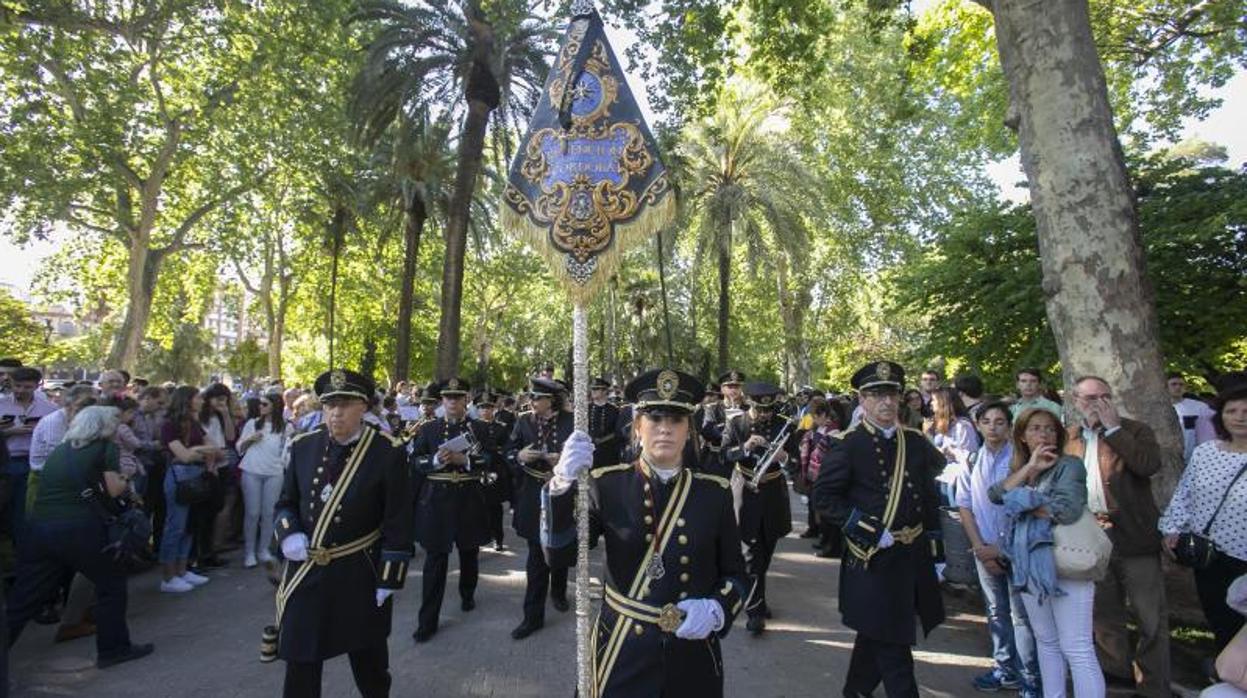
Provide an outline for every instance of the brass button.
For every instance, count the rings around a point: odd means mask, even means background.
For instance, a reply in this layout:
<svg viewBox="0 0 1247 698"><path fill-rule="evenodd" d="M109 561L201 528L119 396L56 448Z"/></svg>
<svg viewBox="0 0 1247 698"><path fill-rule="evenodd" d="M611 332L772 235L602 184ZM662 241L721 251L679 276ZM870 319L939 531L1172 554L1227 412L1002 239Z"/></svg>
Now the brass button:
<svg viewBox="0 0 1247 698"><path fill-rule="evenodd" d="M648 500L644 500L643 504L646 508L650 508L654 507L652 502Z"/></svg>
<svg viewBox="0 0 1247 698"><path fill-rule="evenodd" d="M647 482L643 484L643 490L647 492L650 491L651 487L649 483Z"/></svg>
<svg viewBox="0 0 1247 698"><path fill-rule="evenodd" d="M335 516L333 520L336 523L341 523L341 517L337 516Z"/></svg>
<svg viewBox="0 0 1247 698"><path fill-rule="evenodd" d="M314 478L312 482L313 482L314 486L316 484L319 484L319 478Z"/></svg>
<svg viewBox="0 0 1247 698"><path fill-rule="evenodd" d="M644 522L647 524L652 524L653 522L653 518L651 515L647 514L644 517Z"/></svg>
<svg viewBox="0 0 1247 698"><path fill-rule="evenodd" d="M649 533L647 533L646 535L645 533L645 538L646 542L652 542L653 540L653 534Z"/></svg>
<svg viewBox="0 0 1247 698"><path fill-rule="evenodd" d="M690 559L687 555L682 555L679 559L681 564L687 565L690 563Z"/></svg>
<svg viewBox="0 0 1247 698"><path fill-rule="evenodd" d="M682 518L678 518L676 522L677 526L682 527L686 525L686 521Z"/></svg>
<svg viewBox="0 0 1247 698"><path fill-rule="evenodd" d="M685 573L681 573L679 578L681 582L685 583L689 582L690 576L686 571Z"/></svg>
<svg viewBox="0 0 1247 698"><path fill-rule="evenodd" d="M880 473L881 477L885 477L887 476L887 472L885 470L881 470Z"/></svg>
<svg viewBox="0 0 1247 698"><path fill-rule="evenodd" d="M687 598L688 597L688 593L683 591L679 593L678 598L682 600Z"/></svg>
<svg viewBox="0 0 1247 698"><path fill-rule="evenodd" d="M678 537L678 541L681 545L685 545L688 543L688 539L686 535L682 534L681 533Z"/></svg>
<svg viewBox="0 0 1247 698"><path fill-rule="evenodd" d="M639 624L634 625L634 631L635 635L640 636L644 634L644 629L641 624L637 623Z"/></svg>
<svg viewBox="0 0 1247 698"><path fill-rule="evenodd" d="M322 473L324 469L322 465L320 468L319 466L316 470L317 473Z"/></svg>

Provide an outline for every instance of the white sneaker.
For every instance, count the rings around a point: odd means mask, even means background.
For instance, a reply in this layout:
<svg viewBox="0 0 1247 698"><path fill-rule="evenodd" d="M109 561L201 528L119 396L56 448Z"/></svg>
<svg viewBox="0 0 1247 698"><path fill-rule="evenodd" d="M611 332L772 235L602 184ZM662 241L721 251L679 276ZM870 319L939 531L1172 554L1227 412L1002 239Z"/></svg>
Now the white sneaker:
<svg viewBox="0 0 1247 698"><path fill-rule="evenodd" d="M257 566L257 559L255 555L249 554L244 557L243 567L247 569L253 568Z"/></svg>
<svg viewBox="0 0 1247 698"><path fill-rule="evenodd" d="M160 587L160 591L164 593L184 593L193 590L194 586L180 577L175 577L161 582Z"/></svg>
<svg viewBox="0 0 1247 698"><path fill-rule="evenodd" d="M188 570L184 574L180 576L180 579L193 586L193 587L197 587L207 583L209 578L192 572Z"/></svg>

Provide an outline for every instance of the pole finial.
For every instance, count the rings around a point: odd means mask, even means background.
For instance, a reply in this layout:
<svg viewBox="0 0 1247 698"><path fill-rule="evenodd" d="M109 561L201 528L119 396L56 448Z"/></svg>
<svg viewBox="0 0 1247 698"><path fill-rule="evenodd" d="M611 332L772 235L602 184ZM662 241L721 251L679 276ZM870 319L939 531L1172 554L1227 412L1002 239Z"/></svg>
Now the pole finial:
<svg viewBox="0 0 1247 698"><path fill-rule="evenodd" d="M570 9L572 17L574 18L592 15L595 11L595 6L593 0L573 0Z"/></svg>

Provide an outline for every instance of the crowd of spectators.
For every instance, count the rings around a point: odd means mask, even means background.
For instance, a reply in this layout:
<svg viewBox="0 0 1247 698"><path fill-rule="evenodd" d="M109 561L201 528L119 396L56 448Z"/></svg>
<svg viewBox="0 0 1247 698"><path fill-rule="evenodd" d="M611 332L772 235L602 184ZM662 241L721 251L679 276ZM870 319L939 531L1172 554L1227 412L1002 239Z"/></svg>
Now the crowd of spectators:
<svg viewBox="0 0 1247 698"><path fill-rule="evenodd" d="M1120 415L1111 384L1093 375L1078 378L1065 397L1045 386L1042 371L1027 368L1016 373L1016 396L989 396L977 376L961 375L947 385L937 371L929 371L902 397L901 422L924 433L946 459L938 478L948 512L957 512L986 612L993 668L971 682L978 691L1019 690L1022 696L1063 696L1068 677L1078 698L1104 696L1107 685L1119 684L1144 697L1172 696L1166 575L1176 563L1188 566L1221 663L1207 666L1209 676L1243 669L1242 649L1237 664L1224 659L1244 643L1242 605L1231 590L1246 591L1247 549L1247 384L1242 374L1228 376L1216 395L1194 396L1179 373L1167 377L1174 415L1183 435L1184 471L1170 501L1157 503L1152 482L1164 463L1151 427ZM238 393L223 385L152 385L116 370L103 371L95 381L45 381L39 370L0 359L0 529L11 542L5 629L13 642L28 622L58 623L57 641L94 635L100 668L135 659L154 651L152 645L132 642L126 624L126 579L135 568L160 564L160 592L185 595L210 582L231 552L240 551L242 568L264 568L275 581L271 511L280 491L287 446L295 436L320 424L320 405L309 391L276 383ZM837 434L862 419L851 396L819 395L810 388L797 402L802 426L793 483L799 493L817 478L821 460ZM1113 544L1102 579L1062 578L1040 543L1084 516L1094 517ZM400 433L403 424L434 416L438 407L413 383L377 396L364 419L381 431ZM106 552L116 508L140 510L152 526L149 544L126 558ZM821 557L840 556L840 533L811 514L806 531ZM1186 549L1206 543L1198 560Z"/></svg>

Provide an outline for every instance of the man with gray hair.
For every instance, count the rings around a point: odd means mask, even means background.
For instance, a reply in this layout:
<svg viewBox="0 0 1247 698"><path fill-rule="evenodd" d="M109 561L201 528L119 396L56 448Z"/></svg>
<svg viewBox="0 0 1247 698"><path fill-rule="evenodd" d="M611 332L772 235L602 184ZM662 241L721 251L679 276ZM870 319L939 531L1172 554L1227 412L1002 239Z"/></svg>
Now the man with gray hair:
<svg viewBox="0 0 1247 698"><path fill-rule="evenodd" d="M1151 479L1161 468L1160 450L1152 428L1141 422L1119 416L1109 384L1098 376L1081 376L1073 385L1074 403L1081 420L1069 427L1065 453L1081 458L1087 470L1088 506L1114 544L1106 577L1097 583L1094 604L1094 634L1101 664L1108 680L1132 687L1140 697L1171 697L1168 614L1161 560L1161 537L1158 527L1159 512L1151 490ZM1131 652L1127 624L1127 602L1137 621L1138 641Z"/></svg>
<svg viewBox="0 0 1247 698"><path fill-rule="evenodd" d="M124 373L120 371L110 369L102 372L97 380L97 386L102 396L111 397L125 391L128 380Z"/></svg>

